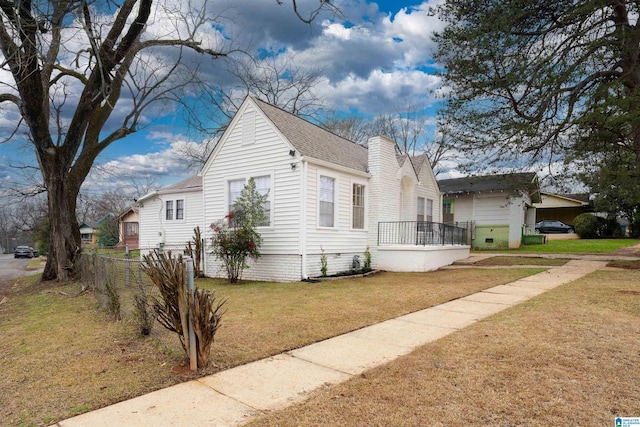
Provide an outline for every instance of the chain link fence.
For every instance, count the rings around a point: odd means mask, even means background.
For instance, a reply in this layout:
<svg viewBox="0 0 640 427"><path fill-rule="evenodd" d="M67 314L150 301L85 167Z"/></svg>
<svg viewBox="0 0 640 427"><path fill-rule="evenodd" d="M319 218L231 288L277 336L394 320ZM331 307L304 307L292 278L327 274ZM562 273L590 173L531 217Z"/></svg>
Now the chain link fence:
<svg viewBox="0 0 640 427"><path fill-rule="evenodd" d="M141 265L143 261L139 259L113 257L94 253L83 253L80 260L81 266L81 281L83 286L93 291L100 307L108 312L118 319L135 324L141 334L147 334L161 343L165 350L172 352L182 352L181 345L176 334L167 330L157 321L153 306L155 301L163 302L159 291L149 278L142 270Z"/></svg>

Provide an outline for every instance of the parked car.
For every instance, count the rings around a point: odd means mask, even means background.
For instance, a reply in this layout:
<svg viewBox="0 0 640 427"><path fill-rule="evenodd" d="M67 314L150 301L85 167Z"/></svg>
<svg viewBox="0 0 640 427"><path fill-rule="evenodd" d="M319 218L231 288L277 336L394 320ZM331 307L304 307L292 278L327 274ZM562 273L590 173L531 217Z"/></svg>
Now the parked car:
<svg viewBox="0 0 640 427"><path fill-rule="evenodd" d="M38 257L39 254L38 253L37 249L36 249L32 247L30 247L31 250L33 254L33 257Z"/></svg>
<svg viewBox="0 0 640 427"><path fill-rule="evenodd" d="M535 224L535 232L543 234L560 233L565 233L574 234L575 230L573 226L564 223L558 220L543 220Z"/></svg>
<svg viewBox="0 0 640 427"><path fill-rule="evenodd" d="M14 258L26 257L27 258L33 258L34 256L33 250L28 246L17 246L15 250L14 251Z"/></svg>

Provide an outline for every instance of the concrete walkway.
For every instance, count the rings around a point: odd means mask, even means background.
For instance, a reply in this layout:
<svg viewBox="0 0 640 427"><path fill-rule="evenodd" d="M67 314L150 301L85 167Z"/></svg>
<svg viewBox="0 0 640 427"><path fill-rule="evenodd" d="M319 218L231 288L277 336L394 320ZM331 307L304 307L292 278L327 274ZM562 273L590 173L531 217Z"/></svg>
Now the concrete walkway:
<svg viewBox="0 0 640 427"><path fill-rule="evenodd" d="M556 287L575 280L605 266L606 261L590 260L572 260L563 266L551 268L544 272L433 307L406 315L275 356L161 390L59 422L56 426L65 427L89 426L94 427L105 426L239 426L264 412L281 409L306 398L310 392L325 385L337 384L376 366L389 362L417 348Z"/></svg>

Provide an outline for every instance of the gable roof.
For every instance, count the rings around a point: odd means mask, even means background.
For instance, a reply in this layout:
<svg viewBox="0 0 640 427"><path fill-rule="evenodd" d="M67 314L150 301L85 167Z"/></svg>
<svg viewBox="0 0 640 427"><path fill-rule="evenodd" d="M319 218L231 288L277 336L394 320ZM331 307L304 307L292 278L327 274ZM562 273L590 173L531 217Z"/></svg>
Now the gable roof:
<svg viewBox="0 0 640 427"><path fill-rule="evenodd" d="M426 154L424 154L424 153L419 155L410 157L416 171L416 174L419 176L420 173L422 168L425 163L425 161L428 161Z"/></svg>
<svg viewBox="0 0 640 427"><path fill-rule="evenodd" d="M446 195L499 191L524 191L528 193L534 202L540 201L540 194L538 186L537 174L533 172L526 173L515 173L481 176L477 176L438 180L439 189Z"/></svg>
<svg viewBox="0 0 640 427"><path fill-rule="evenodd" d="M147 200L162 194L182 192L187 192L198 191L202 190L202 176L198 175L194 175L177 183L163 187L157 190L148 193L135 201L136 206L141 206L142 203Z"/></svg>
<svg viewBox="0 0 640 427"><path fill-rule="evenodd" d="M202 188L202 177L198 175L194 175L177 183L163 187L157 191L160 194L181 191L191 191L198 190Z"/></svg>
<svg viewBox="0 0 640 427"><path fill-rule="evenodd" d="M288 141L302 156L306 156L363 172L368 172L368 149L356 143L345 139L301 118L256 98L250 97Z"/></svg>
<svg viewBox="0 0 640 427"><path fill-rule="evenodd" d="M97 229L99 225L97 222L93 221L85 221L79 225L79 229L86 228L92 229L93 230Z"/></svg>
<svg viewBox="0 0 640 427"><path fill-rule="evenodd" d="M126 209L119 215L118 216L118 220L122 220L124 217L130 213L139 213L139 208L134 206L131 206Z"/></svg>

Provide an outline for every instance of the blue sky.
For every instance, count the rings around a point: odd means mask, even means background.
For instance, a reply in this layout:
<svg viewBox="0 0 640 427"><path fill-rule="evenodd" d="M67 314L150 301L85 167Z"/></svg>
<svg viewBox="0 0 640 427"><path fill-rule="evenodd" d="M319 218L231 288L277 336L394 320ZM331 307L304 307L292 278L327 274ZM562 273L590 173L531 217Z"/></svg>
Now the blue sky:
<svg viewBox="0 0 640 427"><path fill-rule="evenodd" d="M323 80L315 90L329 108L341 114L360 114L370 116L392 112L403 104L410 102L423 108L435 119L437 104L433 91L439 87L440 81L435 75L431 55L435 47L431 39L432 31L441 29L441 23L428 13L428 7L442 0L416 1L397 1L333 0L342 12L345 19L322 15L310 26L297 21L288 2L278 7L275 0L214 0L212 4L229 15L231 19L225 21L224 34L240 45L247 45L292 55L303 66L323 68ZM88 193L125 185L120 178L126 175L156 177L162 185L173 183L194 173L176 155L177 148L182 145L196 146L202 141L192 137L177 116L165 112L148 115L145 130L115 142L100 155L97 162L101 169L111 171L110 176L94 171L83 189ZM22 172L8 167L9 163L17 165L35 165L35 160L28 143L16 140L0 145L0 189L20 180ZM317 5L317 0L300 0L301 9ZM11 119L5 111L0 110L0 126ZM211 72L211 78L226 81L214 68Z"/></svg>

